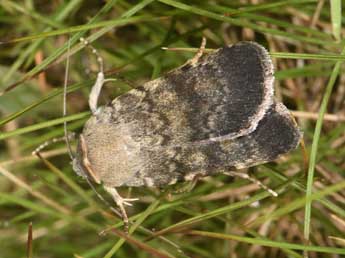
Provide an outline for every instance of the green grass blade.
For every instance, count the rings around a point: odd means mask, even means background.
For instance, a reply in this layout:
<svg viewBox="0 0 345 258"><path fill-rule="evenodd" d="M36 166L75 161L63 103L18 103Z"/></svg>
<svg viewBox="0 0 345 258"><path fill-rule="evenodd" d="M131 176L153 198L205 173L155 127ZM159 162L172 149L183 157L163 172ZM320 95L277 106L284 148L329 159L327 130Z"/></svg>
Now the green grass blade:
<svg viewBox="0 0 345 258"><path fill-rule="evenodd" d="M260 32L288 38L289 40L293 39L297 41L306 42L312 44L317 44L322 45L326 44L335 45L339 44L332 41L327 41L322 39L312 38L305 36L296 35L292 35L289 33L279 30L269 28L265 27L243 20L231 18L226 16L211 12L207 10L185 4L177 1L169 0L159 0L160 2L191 13L221 21L227 22L234 25L250 28L256 31Z"/></svg>
<svg viewBox="0 0 345 258"><path fill-rule="evenodd" d="M7 74L3 77L1 81L5 83L13 76L14 72L18 70L18 69L26 60L30 54L36 50L42 42L42 40L35 42L31 45L25 50L11 67ZM81 0L74 0L72 1L68 1L68 5L67 3L62 10L57 13L54 19L55 21L60 22L64 20L69 14L72 10L82 2ZM46 31L49 31L53 28L47 28Z"/></svg>
<svg viewBox="0 0 345 258"><path fill-rule="evenodd" d="M67 122L78 120L85 118L91 114L88 110L87 112L85 112L68 116L44 122L29 126L21 128L11 131L3 133L0 134L0 140L3 140L7 138L31 132L41 129L50 127L61 124L66 121Z"/></svg>
<svg viewBox="0 0 345 258"><path fill-rule="evenodd" d="M337 41L340 41L341 39L341 28L342 10L342 1L340 0L330 0L331 12L332 29L333 35Z"/></svg>
<svg viewBox="0 0 345 258"><path fill-rule="evenodd" d="M340 254L345 254L345 248L324 247L320 246L315 246L296 244L284 242L273 241L255 238L252 238L234 235L217 233L201 231L193 230L187 233L198 236L215 238L225 240L233 240L247 243L257 245L280 248L285 249L299 250L317 252L323 253Z"/></svg>
<svg viewBox="0 0 345 258"><path fill-rule="evenodd" d="M333 69L332 73L325 90L319 112L319 116L316 125L314 133L313 139L309 161L306 196L307 200L305 207L304 235L305 239L309 240L310 232L311 208L312 201L311 197L312 193L314 177L314 172L316 163L318 147L321 131L323 123L323 118L326 111L330 96L332 92L334 84L339 74L341 63L339 60L335 65ZM341 51L341 55L345 55L345 48Z"/></svg>
<svg viewBox="0 0 345 258"><path fill-rule="evenodd" d="M129 234L133 234L134 232L143 222L151 213L153 213L157 206L159 205L160 201L161 200L157 200L153 202L152 202L146 210L146 211L141 214L141 215L129 229ZM111 258L121 247L125 242L125 239L121 238L121 239L117 241L115 245L110 249L104 257L105 258Z"/></svg>

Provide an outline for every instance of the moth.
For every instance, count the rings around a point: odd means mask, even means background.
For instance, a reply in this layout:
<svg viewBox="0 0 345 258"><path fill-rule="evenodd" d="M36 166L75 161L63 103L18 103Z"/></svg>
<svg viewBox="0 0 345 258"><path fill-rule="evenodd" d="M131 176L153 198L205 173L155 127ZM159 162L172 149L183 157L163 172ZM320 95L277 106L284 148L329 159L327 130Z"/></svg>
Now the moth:
<svg viewBox="0 0 345 258"><path fill-rule="evenodd" d="M123 198L116 192L116 187L123 186L138 187L142 186L161 187L205 176L210 176L221 173L236 175L237 170L272 161L296 148L301 138L301 132L285 106L274 100L274 69L269 55L265 48L255 42L240 42L231 46L226 46L208 54L199 54L189 62L157 79L148 82L114 99L110 104L98 107L97 102L104 79L103 71L99 73L96 83L91 92L89 101L92 115L85 125L79 139L76 156L73 161L73 167L76 173L104 186L105 190L109 192L121 210L124 221L128 222L124 206L135 200Z"/></svg>

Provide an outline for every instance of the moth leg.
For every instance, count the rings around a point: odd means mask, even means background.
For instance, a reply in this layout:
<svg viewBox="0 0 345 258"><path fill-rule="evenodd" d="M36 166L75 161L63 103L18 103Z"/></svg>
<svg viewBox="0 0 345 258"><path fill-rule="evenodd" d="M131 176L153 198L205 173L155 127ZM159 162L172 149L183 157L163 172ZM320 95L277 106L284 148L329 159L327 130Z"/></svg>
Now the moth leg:
<svg viewBox="0 0 345 258"><path fill-rule="evenodd" d="M97 59L97 61L99 64L99 72L98 72L96 81L91 90L89 97L89 105L91 112L95 115L97 111L97 105L99 96L102 88L105 82L104 68L103 63L103 59L96 49L90 45L88 41L84 38L80 38L80 42L82 43L86 46L91 49L92 53L96 55Z"/></svg>
<svg viewBox="0 0 345 258"><path fill-rule="evenodd" d="M54 138L43 143L36 148L32 153L32 155L36 155L42 151L45 148L50 145L55 143L64 141L66 140L66 136L61 136L63 137ZM73 132L69 132L67 135L68 140L74 140L76 136L77 135Z"/></svg>
<svg viewBox="0 0 345 258"><path fill-rule="evenodd" d="M272 196L277 197L278 195L279 194L265 185L260 181L255 178L250 176L246 173L237 172L231 171L228 172L224 172L224 174L234 177L238 177L249 180L250 181L256 184L260 187L264 189L269 192Z"/></svg>
<svg viewBox="0 0 345 258"><path fill-rule="evenodd" d="M138 198L125 198L121 197L117 191L114 187L110 187L104 186L104 189L110 194L117 205L120 209L122 216L123 221L126 233L127 231L128 233L128 227L129 223L127 214L124 206L126 205L128 206L132 206L131 202L139 200Z"/></svg>
<svg viewBox="0 0 345 258"><path fill-rule="evenodd" d="M203 36L201 44L197 52L193 58L189 60L188 60L186 64L188 64L192 65L196 64L203 54L205 49L206 43L206 38L204 37Z"/></svg>

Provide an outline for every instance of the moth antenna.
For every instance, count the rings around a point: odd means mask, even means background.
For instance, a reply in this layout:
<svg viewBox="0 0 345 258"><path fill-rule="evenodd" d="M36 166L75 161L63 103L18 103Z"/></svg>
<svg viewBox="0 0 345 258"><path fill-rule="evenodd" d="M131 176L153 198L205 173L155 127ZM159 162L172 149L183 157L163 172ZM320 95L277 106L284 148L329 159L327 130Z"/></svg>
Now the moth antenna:
<svg viewBox="0 0 345 258"><path fill-rule="evenodd" d="M71 160L75 159L71 148L70 141L71 140L75 139L75 133L71 132L71 133L68 132L67 127L67 122L65 121L63 122L64 128L64 137L54 138L45 142L37 147L32 153L32 155L36 155L40 157L39 153L45 148L50 145L58 142L65 141L68 148L68 152L71 159ZM70 38L68 41L68 47L67 51L68 55L66 61L66 65L64 81L63 96L63 117L66 117L67 113L67 100L66 102L67 96L68 75L69 66L69 62L70 44Z"/></svg>
<svg viewBox="0 0 345 258"><path fill-rule="evenodd" d="M260 181L255 178L252 177L245 173L230 171L228 172L223 173L225 174L234 177L239 177L250 181L256 184L260 187L269 192L272 196L277 197L278 195L279 194L265 185Z"/></svg>
<svg viewBox="0 0 345 258"><path fill-rule="evenodd" d="M105 82L104 70L103 59L96 49L85 39L84 38L80 38L80 42L90 49L92 53L96 55L96 58L99 65L99 70L95 84L93 86L89 95L89 106L94 116L97 112L97 105L99 96L102 88Z"/></svg>
<svg viewBox="0 0 345 258"><path fill-rule="evenodd" d="M66 117L67 113L67 91L68 79L69 63L70 45L71 45L70 38L68 40L67 52L68 54L66 60L66 64L64 81L63 100L63 117ZM74 157L70 143L68 135L67 125L67 121L63 121L64 129L65 140L68 150L69 155L71 160L74 160Z"/></svg>

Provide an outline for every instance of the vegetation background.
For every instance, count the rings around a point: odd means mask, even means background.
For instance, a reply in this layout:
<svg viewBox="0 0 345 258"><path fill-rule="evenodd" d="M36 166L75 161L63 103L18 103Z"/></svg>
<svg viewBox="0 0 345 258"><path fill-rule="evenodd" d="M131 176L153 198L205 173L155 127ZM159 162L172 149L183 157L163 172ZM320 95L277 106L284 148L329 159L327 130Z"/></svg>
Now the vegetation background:
<svg viewBox="0 0 345 258"><path fill-rule="evenodd" d="M0 258L23 257L198 257L345 257L345 103L345 77L341 63L344 59L344 39L342 0L309 0L273 1L248 0L232 1L215 0L211 1L153 0L132 1L110 0L106 1L58 0L53 1L27 0L18 1L2 0L0 4L0 49L1 62L0 71ZM304 133L309 167L304 164L301 148L275 162L255 168L255 176L280 193L277 199L248 181L220 176L200 180L194 189L187 193L172 195L167 191L146 188L120 189L122 195L141 198L129 212L131 222L130 233L124 240L121 221L97 197L84 181L72 171L66 147L63 143L53 145L43 151L44 161L31 155L31 151L46 140L63 136L62 122L69 121L69 131L79 132L89 116L87 103L88 93L98 70L95 58L79 41L79 37L86 37L104 58L108 78L116 78L117 82L108 82L102 95L102 102L106 103L115 97L182 64L191 57L200 44L202 36L207 37L207 49L214 49L243 40L257 41L270 51L276 68L275 96L291 109ZM69 74L68 117L62 117L62 92L69 39L71 43ZM111 203L109 196L99 186L98 191ZM175 48L162 51L161 47Z"/></svg>

